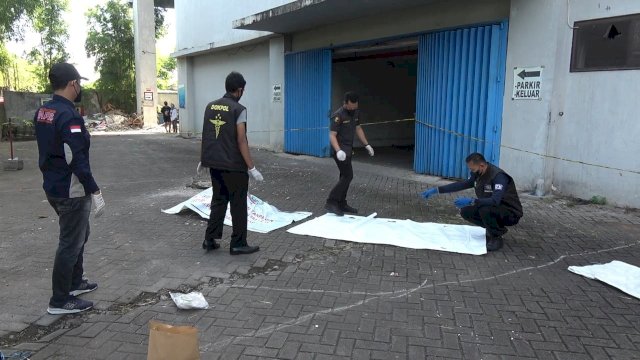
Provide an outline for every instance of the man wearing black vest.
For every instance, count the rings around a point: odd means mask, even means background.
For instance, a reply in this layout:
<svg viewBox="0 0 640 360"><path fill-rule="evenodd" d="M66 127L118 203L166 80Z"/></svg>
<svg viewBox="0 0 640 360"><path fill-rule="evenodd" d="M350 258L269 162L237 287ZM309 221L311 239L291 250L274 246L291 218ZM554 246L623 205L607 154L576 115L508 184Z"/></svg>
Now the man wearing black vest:
<svg viewBox="0 0 640 360"><path fill-rule="evenodd" d="M247 242L247 198L249 174L254 180L263 181L263 176L255 167L250 154L246 132L247 115L246 108L238 103L244 92L246 81L239 72L231 72L227 77L225 83L226 93L223 97L208 104L205 109L202 138L201 165L209 168L212 182L212 191L211 212L202 246L207 252L220 247L216 240L222 239L223 225L228 203L230 203L233 229L230 244L230 255L250 254L259 251L259 246L249 246Z"/></svg>
<svg viewBox="0 0 640 360"><path fill-rule="evenodd" d="M359 95L353 92L347 92L344 96L344 101L343 105L331 115L330 132L330 136L331 154L339 170L339 180L330 193L326 201L325 206L326 212L332 213L338 216L342 216L346 213L357 213L358 210L348 205L346 199L347 193L351 182L353 178L352 157L354 139L356 134L362 143L370 156L374 156L374 149L369 145L359 120L360 114L358 107Z"/></svg>
<svg viewBox="0 0 640 360"><path fill-rule="evenodd" d="M454 201L455 206L459 208L461 216L468 221L486 229L486 244L488 252L500 249L503 245L502 236L508 231L506 227L516 225L523 215L523 210L518 196L513 178L501 169L487 162L481 153L472 153L465 159L471 174L468 180L426 190L420 195L427 199L439 193L449 193L474 188L477 199L461 197Z"/></svg>

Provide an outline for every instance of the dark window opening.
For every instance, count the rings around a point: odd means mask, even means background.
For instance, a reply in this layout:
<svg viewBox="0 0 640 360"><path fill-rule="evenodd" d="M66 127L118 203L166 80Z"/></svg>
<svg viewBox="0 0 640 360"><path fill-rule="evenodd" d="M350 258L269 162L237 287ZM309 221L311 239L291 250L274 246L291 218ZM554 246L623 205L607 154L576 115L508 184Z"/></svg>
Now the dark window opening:
<svg viewBox="0 0 640 360"><path fill-rule="evenodd" d="M620 70L640 69L640 14L634 14L625 16L598 19L576 22L573 34L573 42L570 68L571 72L589 71Z"/></svg>

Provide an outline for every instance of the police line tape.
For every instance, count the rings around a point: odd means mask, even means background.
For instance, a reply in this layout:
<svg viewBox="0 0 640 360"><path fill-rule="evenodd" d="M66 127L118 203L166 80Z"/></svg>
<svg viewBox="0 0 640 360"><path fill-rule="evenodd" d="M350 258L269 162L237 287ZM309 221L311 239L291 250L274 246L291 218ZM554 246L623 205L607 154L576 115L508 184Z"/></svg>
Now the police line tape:
<svg viewBox="0 0 640 360"><path fill-rule="evenodd" d="M440 127L417 120L413 118L407 118L405 119L401 119L378 122L359 124L362 126L367 126L406 122L416 122L427 127L465 139L483 143L496 144L503 148L541 157L594 167L617 171L640 175L640 170L633 170L625 169L599 164L595 164L552 155L544 154L507 145L501 144L461 133L448 129ZM329 126L322 126L324 127L304 128L283 129L273 130L261 130L247 131L248 134L253 133L289 132L321 130L328 130ZM203 133L193 133L192 134L200 135Z"/></svg>

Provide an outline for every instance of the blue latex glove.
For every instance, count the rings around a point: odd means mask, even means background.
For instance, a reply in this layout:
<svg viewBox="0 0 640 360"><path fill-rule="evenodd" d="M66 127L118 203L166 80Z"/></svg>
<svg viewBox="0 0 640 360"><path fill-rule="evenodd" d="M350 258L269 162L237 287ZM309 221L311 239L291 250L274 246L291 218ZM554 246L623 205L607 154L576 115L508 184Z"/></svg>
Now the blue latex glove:
<svg viewBox="0 0 640 360"><path fill-rule="evenodd" d="M420 194L426 200L438 194L438 189L436 188L430 188L432 189L428 189Z"/></svg>
<svg viewBox="0 0 640 360"><path fill-rule="evenodd" d="M454 202L454 204L457 208L461 208L472 205L472 204L474 201L474 199L472 198L460 197L461 198L457 198Z"/></svg>

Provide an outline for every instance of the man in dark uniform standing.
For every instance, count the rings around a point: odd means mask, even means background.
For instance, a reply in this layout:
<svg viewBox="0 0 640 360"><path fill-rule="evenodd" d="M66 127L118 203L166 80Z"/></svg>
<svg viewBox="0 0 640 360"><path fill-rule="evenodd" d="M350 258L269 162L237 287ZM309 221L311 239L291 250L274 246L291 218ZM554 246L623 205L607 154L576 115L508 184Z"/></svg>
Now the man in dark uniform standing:
<svg viewBox="0 0 640 360"><path fill-rule="evenodd" d="M57 63L52 66L49 72L49 78L54 94L52 99L37 110L34 118L35 130L39 154L39 167L43 175L43 187L49 203L59 217L59 241L52 272L52 284L53 292L47 311L51 314L65 314L81 312L92 308L94 303L75 297L97 289L98 285L83 278L83 252L90 233L89 217L93 200L96 211L95 216L101 216L105 204L100 190L93 177L89 161L90 136L80 115L73 104L81 100L81 77L73 65L66 63Z"/></svg>
<svg viewBox="0 0 640 360"><path fill-rule="evenodd" d="M330 140L332 156L338 167L340 173L338 182L331 191L326 201L325 208L328 212L332 213L338 216L342 216L346 213L357 213L358 210L348 205L346 199L347 193L351 182L353 178L352 157L353 140L356 134L364 146L370 156L374 156L374 149L369 145L364 132L360 125L358 104L359 96L353 92L347 92L344 96L344 104L331 116L330 135Z"/></svg>
<svg viewBox="0 0 640 360"><path fill-rule="evenodd" d="M221 98L207 104L204 115L201 157L201 166L210 168L213 194L211 204L211 211L202 248L208 251L220 248L216 240L222 239L224 222L227 206L230 202L233 230L230 243L230 254L234 255L254 253L259 250L259 246L249 246L247 242L247 199L249 174L254 180L263 181L263 176L255 167L251 157L246 133L247 113L246 108L238 103L244 92L246 81L240 73L232 72L227 77L225 82L226 94Z"/></svg>
<svg viewBox="0 0 640 360"><path fill-rule="evenodd" d="M164 126L167 133L171 132L171 107L169 107L167 101L166 102L165 100L164 105L161 109L162 117L163 115Z"/></svg>
<svg viewBox="0 0 640 360"><path fill-rule="evenodd" d="M471 172L470 178L464 181L426 190L421 195L426 199L441 193L449 193L471 188L475 189L477 199L463 197L456 199L454 203L456 207L460 208L460 214L467 221L486 229L486 244L488 252L500 249L503 245L502 236L509 230L505 227L516 225L523 215L523 210L518 196L513 178L501 169L486 161L482 154L472 153L466 159L467 166Z"/></svg>

